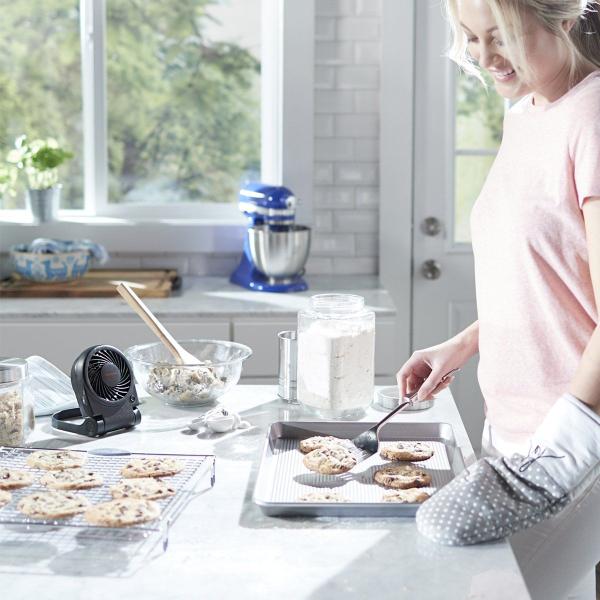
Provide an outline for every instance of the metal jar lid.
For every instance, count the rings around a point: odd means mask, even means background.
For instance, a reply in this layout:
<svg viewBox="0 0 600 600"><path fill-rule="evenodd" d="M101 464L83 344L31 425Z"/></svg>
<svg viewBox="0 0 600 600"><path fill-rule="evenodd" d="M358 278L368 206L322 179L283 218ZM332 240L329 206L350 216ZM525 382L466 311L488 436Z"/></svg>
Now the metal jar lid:
<svg viewBox="0 0 600 600"><path fill-rule="evenodd" d="M15 383L27 377L28 367L26 360L19 358L8 358L4 359L0 359L0 384Z"/></svg>
<svg viewBox="0 0 600 600"><path fill-rule="evenodd" d="M380 410L390 411L397 407L399 403L399 391L397 386L391 386L377 390L377 396L373 404L374 407ZM415 402L411 407L410 405L403 409L405 411L418 411L427 409L432 407L434 403L434 399L431 399L418 402Z"/></svg>

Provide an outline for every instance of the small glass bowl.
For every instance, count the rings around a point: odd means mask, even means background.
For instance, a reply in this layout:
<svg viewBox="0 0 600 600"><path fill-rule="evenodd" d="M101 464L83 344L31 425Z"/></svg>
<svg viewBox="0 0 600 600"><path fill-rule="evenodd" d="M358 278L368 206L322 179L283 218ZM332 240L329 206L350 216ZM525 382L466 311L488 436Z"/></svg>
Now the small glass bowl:
<svg viewBox="0 0 600 600"><path fill-rule="evenodd" d="M373 404L373 407L379 410L386 411L390 411L398 406L400 397L398 386L390 386L377 390L376 398ZM404 408L403 411L419 411L431 408L434 404L434 399L432 399L416 402Z"/></svg>
<svg viewBox="0 0 600 600"><path fill-rule="evenodd" d="M173 357L162 342L158 342L132 346L125 351L125 355L130 362L134 372L137 383L141 385L148 394L170 405L181 406L191 406L211 404L218 398L235 386L240 379L243 362L252 355L252 350L243 344L227 341L192 339L179 341L183 348L199 359L197 365L181 365L176 363Z"/></svg>

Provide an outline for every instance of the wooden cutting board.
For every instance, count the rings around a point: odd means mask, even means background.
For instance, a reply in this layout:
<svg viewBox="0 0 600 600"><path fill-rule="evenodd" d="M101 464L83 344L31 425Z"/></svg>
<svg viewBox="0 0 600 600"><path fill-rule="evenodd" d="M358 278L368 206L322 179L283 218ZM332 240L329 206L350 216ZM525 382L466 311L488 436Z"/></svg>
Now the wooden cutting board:
<svg viewBox="0 0 600 600"><path fill-rule="evenodd" d="M127 282L140 297L168 297L172 290L179 288L181 281L176 270L140 269L105 270L99 269L89 271L80 279L68 282L58 283L39 283L24 279L15 274L0 282L0 297L90 297L118 297L115 286L122 281Z"/></svg>

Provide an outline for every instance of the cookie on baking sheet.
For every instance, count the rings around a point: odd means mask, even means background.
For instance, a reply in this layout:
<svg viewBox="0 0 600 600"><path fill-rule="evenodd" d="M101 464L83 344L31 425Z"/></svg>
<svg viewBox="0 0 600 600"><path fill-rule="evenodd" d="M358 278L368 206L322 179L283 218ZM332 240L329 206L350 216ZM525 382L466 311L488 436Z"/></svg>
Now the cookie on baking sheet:
<svg viewBox="0 0 600 600"><path fill-rule="evenodd" d="M298 498L298 502L349 502L349 500L341 495L334 491L328 490L322 490L324 491L311 492L304 494Z"/></svg>
<svg viewBox="0 0 600 600"><path fill-rule="evenodd" d="M351 441L347 439L338 438L333 436L313 436L300 441L299 445L299 449L302 453L306 454L319 448L335 446L341 446L350 450L354 448L354 447Z"/></svg>
<svg viewBox="0 0 600 600"><path fill-rule="evenodd" d="M334 446L318 448L310 452L304 456L303 463L309 470L326 475L331 475L344 473L352 469L357 464L357 460L355 456L352 452L341 446Z"/></svg>
<svg viewBox="0 0 600 600"><path fill-rule="evenodd" d="M29 472L13 469L4 468L0 470L0 490L16 489L26 487L33 483L33 477Z"/></svg>
<svg viewBox="0 0 600 600"><path fill-rule="evenodd" d="M397 461L423 461L432 457L434 453L433 448L429 444L422 442L415 442L398 441L394 442L387 442L383 443L380 452L380 456L385 459Z"/></svg>
<svg viewBox="0 0 600 600"><path fill-rule="evenodd" d="M89 501L83 496L72 492L62 491L48 491L35 493L21 498L17 506L18 510L26 516L37 519L55 519L67 517L83 512L90 506Z"/></svg>
<svg viewBox="0 0 600 600"><path fill-rule="evenodd" d="M402 489L392 492L384 494L382 498L382 502L393 503L421 503L428 499L430 495L423 491L416 488L409 489Z"/></svg>
<svg viewBox="0 0 600 600"><path fill-rule="evenodd" d="M103 485L103 478L93 472L78 468L59 471L55 471L47 473L40 478L40 483L51 489L62 490L89 489Z"/></svg>
<svg viewBox="0 0 600 600"><path fill-rule="evenodd" d="M130 460L126 465L121 468L121 473L124 478L134 478L161 477L174 475L183 470L184 466L178 461L172 458L152 457L144 457Z"/></svg>
<svg viewBox="0 0 600 600"><path fill-rule="evenodd" d="M126 498L159 499L175 495L175 489L167 483L164 482L159 479L150 477L136 479L124 480L110 487L111 494L115 499Z"/></svg>
<svg viewBox="0 0 600 600"><path fill-rule="evenodd" d="M376 470L374 474L374 478L375 482L387 488L404 489L429 486L431 483L431 476L425 471L410 464L401 464L397 465L390 465L382 467Z"/></svg>
<svg viewBox="0 0 600 600"><path fill-rule="evenodd" d="M12 496L11 492L4 490L0 490L0 508L4 507L7 504L11 501Z"/></svg>
<svg viewBox="0 0 600 600"><path fill-rule="evenodd" d="M160 515L160 509L158 504L152 500L133 498L121 498L92 506L85 513L84 517L90 524L95 525L109 527L118 527L139 524L157 519Z"/></svg>
<svg viewBox="0 0 600 600"><path fill-rule="evenodd" d="M31 467L48 470L61 470L82 467L86 459L85 453L81 452L75 452L68 450L44 450L34 452L27 457L27 464Z"/></svg>

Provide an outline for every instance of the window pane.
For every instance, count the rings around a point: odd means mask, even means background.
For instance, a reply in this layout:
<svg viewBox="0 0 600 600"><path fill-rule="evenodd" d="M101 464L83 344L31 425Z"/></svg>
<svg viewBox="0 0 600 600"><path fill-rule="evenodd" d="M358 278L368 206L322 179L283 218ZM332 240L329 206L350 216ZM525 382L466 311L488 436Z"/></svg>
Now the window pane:
<svg viewBox="0 0 600 600"><path fill-rule="evenodd" d="M455 205L454 228L454 242L459 243L463 242L470 243L471 239L469 222L471 209L482 187L486 177L495 157L491 156L455 156Z"/></svg>
<svg viewBox="0 0 600 600"><path fill-rule="evenodd" d="M259 54L260 0L193 0L132 2L128 0L107 0L107 81L109 180L109 202L114 203L162 203L188 201L235 202L240 184L248 178L257 178L260 172L260 117Z"/></svg>
<svg viewBox="0 0 600 600"><path fill-rule="evenodd" d="M480 81L474 77L460 72L456 78L456 149L497 149L501 140L504 109L504 99L495 91L493 83L486 74L485 78L489 87L484 87Z"/></svg>
<svg viewBox="0 0 600 600"><path fill-rule="evenodd" d="M0 151L2 160L18 135L25 134L30 140L52 137L74 154L74 158L59 167L59 179L63 186L61 208L83 208L83 170L82 109L79 22L79 0L0 0ZM13 209L25 207L24 193L25 181L21 177L16 196L0 198L0 208Z"/></svg>

